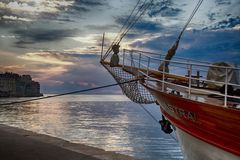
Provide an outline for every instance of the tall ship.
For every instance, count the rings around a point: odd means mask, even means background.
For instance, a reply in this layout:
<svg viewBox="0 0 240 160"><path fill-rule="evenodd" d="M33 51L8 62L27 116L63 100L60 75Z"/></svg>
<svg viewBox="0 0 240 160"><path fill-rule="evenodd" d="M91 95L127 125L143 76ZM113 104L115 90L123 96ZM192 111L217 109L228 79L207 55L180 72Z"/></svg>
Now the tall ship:
<svg viewBox="0 0 240 160"><path fill-rule="evenodd" d="M163 120L159 121L164 132L170 134L174 131L182 148L185 160L240 160L240 79L239 74L240 70L239 66L226 63L227 62L212 63L178 57L174 56L179 44L182 35L187 26L190 22L202 2L200 0L183 29L180 33L176 41L166 54L153 53L136 50L129 50L125 49L119 53L119 44L123 37L121 35L118 41L114 41L105 54L102 54L100 62L119 84L124 94L134 102L141 104L146 104L155 103L160 106ZM123 32L123 36L127 32Z"/></svg>

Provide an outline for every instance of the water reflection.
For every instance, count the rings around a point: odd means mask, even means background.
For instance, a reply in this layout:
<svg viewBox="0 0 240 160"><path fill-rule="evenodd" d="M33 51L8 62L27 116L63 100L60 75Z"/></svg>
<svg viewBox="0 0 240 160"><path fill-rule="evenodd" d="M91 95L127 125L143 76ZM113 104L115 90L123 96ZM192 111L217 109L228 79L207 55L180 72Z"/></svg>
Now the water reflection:
<svg viewBox="0 0 240 160"><path fill-rule="evenodd" d="M183 158L178 144L168 135L162 133L158 124L153 121L144 111L143 109L136 104L116 96L114 100L118 98L122 101L110 101L113 97L88 95L86 96L76 95L74 96L68 96L64 97L31 102L5 107L1 106L0 111L0 123L22 128L36 132L62 138L77 143L82 143L111 151L115 151L133 156L140 159L148 160L181 159ZM154 105L150 106L146 106L159 120L159 108ZM14 101L17 99L0 99L1 102Z"/></svg>

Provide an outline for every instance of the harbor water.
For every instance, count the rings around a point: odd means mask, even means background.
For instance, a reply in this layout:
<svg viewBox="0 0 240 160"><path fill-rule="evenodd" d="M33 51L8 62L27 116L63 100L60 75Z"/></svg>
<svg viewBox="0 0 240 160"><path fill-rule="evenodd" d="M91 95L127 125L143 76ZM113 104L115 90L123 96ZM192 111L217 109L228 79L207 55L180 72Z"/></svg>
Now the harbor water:
<svg viewBox="0 0 240 160"><path fill-rule="evenodd" d="M125 97L121 95L72 95L61 97L12 105L6 106L0 106L0 123L32 131L38 133L44 134L64 139L71 142L84 144L100 148L109 151L113 151L132 156L140 160L179 160L183 159L180 147L177 141L174 137L176 137L174 133L171 136L162 132L159 124L140 106L130 101ZM154 104L150 105L143 105L156 119L160 119L161 115L158 106ZM27 98L1 98L0 103L23 100Z"/></svg>

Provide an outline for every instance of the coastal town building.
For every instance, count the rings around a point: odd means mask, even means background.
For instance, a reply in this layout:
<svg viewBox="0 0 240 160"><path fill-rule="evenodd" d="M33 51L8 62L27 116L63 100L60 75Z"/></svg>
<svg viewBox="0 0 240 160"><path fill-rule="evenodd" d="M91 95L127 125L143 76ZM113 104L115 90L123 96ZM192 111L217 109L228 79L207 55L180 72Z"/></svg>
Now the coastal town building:
<svg viewBox="0 0 240 160"><path fill-rule="evenodd" d="M21 75L14 73L7 72L5 73L0 73L0 97L27 97L42 96L42 94L40 92L40 86L39 82L37 82L33 81L30 75Z"/></svg>

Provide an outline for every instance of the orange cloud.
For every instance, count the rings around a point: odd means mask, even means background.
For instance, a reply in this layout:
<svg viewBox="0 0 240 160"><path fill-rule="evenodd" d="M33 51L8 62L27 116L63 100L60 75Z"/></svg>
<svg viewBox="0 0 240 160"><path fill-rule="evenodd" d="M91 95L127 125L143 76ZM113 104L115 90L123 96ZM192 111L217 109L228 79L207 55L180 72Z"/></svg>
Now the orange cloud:
<svg viewBox="0 0 240 160"><path fill-rule="evenodd" d="M54 52L34 52L32 53L27 53L24 55L18 56L18 58L23 59L29 61L39 62L47 64L51 64L66 65L71 65L75 64L72 62L73 60L71 57L64 55L60 53Z"/></svg>

